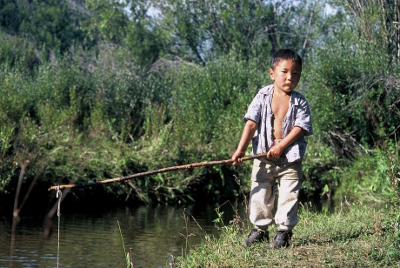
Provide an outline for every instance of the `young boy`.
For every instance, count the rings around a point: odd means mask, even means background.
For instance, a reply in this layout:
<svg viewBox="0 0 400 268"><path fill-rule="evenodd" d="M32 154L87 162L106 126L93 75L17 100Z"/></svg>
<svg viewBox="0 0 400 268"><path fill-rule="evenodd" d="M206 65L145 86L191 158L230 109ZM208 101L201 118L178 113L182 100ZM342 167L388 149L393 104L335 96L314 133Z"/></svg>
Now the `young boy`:
<svg viewBox="0 0 400 268"><path fill-rule="evenodd" d="M273 213L275 197L275 180L278 179L278 203L274 221L279 227L274 240L268 247L273 248L288 247L292 234L292 229L297 223L298 198L303 175L301 164L307 145L304 137L313 133L309 106L303 95L294 91L301 77L302 65L302 59L298 54L287 48L274 53L271 60L270 77L274 83L261 89L252 101L244 118L246 123L237 149L231 158L234 165L242 162L240 158L244 156L250 141L252 139L253 154L267 154L268 157L254 160L251 178L252 182L250 195L249 212L249 218L254 227L247 238L242 244L247 247L254 243L269 239L268 227L273 221Z"/></svg>

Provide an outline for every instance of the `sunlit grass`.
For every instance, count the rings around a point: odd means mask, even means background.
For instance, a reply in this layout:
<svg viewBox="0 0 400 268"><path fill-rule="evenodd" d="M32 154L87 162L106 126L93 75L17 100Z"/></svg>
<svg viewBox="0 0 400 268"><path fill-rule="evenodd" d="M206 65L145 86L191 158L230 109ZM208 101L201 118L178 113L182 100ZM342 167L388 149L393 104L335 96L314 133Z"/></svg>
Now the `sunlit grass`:
<svg viewBox="0 0 400 268"><path fill-rule="evenodd" d="M342 204L335 208L335 213L317 213L303 205L299 212L299 224L295 227L291 245L287 249L269 250L267 242L254 245L249 248L242 247L241 242L246 236L251 227L246 223L247 228L243 229L241 227L246 220L221 227L221 235L219 239L210 238L193 250L186 257L177 258L176 267L183 267L356 267L395 267L400 265L400 233L399 229L400 213L398 209L394 207L378 210L366 205ZM274 238L275 228L270 228L270 240Z"/></svg>

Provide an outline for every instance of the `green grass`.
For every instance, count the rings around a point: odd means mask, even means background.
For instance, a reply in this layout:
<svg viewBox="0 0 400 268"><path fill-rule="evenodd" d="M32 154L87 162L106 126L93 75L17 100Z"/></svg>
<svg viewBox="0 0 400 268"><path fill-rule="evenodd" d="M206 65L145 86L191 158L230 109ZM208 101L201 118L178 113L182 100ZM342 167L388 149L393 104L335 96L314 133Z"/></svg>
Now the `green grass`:
<svg viewBox="0 0 400 268"><path fill-rule="evenodd" d="M317 213L304 206L299 210L299 222L294 231L291 245L287 249L269 250L267 242L253 245L249 248L242 247L241 242L246 236L251 227L246 219L236 218L230 225L222 227L220 239L206 237L205 242L191 251L187 256L177 258L176 267L400 267L400 211L397 207L393 206L378 210L369 205L351 204L346 203L336 207L334 213ZM272 240L276 231L275 227L270 229L270 240Z"/></svg>

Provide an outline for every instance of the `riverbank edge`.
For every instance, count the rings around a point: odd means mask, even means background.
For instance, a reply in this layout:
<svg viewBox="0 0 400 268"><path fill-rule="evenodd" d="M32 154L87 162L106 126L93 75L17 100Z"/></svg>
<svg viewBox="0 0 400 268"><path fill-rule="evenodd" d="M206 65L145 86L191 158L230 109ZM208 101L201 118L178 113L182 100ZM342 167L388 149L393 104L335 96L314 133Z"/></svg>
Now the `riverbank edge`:
<svg viewBox="0 0 400 268"><path fill-rule="evenodd" d="M400 267L400 209L395 205L388 205L378 210L369 205L353 204L347 202L335 207L335 212L315 212L306 205L302 205L299 211L299 222L294 231L291 245L287 249L269 250L267 241L247 248L241 247L241 242L246 236L251 227L247 219L241 219L238 215L229 225L221 226L221 234L218 239L205 235L205 242L191 250L186 256L179 256L168 266L175 267L361 267ZM271 242L274 237L276 227L271 227L269 238Z"/></svg>

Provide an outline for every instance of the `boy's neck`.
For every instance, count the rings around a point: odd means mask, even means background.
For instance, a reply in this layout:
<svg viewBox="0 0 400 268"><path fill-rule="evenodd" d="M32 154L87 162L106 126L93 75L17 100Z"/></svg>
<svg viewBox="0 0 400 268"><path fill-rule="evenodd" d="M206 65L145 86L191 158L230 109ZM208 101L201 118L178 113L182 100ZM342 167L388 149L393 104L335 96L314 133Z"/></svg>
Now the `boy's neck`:
<svg viewBox="0 0 400 268"><path fill-rule="evenodd" d="M290 97L293 91L291 91L288 93L278 90L277 87L274 86L273 90L273 94L279 97Z"/></svg>

